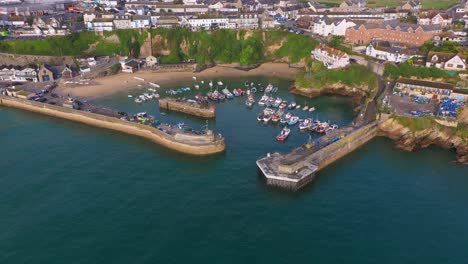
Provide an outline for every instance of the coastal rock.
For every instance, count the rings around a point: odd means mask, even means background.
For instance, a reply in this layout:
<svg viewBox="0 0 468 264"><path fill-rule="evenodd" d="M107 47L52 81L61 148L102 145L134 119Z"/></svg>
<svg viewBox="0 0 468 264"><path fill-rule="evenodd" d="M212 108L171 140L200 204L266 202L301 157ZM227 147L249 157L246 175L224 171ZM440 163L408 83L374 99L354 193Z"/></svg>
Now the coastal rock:
<svg viewBox="0 0 468 264"><path fill-rule="evenodd" d="M457 161L463 164L468 164L468 142L456 134L453 129L446 127L435 125L425 129L417 131L412 131L393 118L388 119L379 123L379 134L387 137L395 141L398 148L408 151L414 151L420 149L426 148L431 145L436 145L446 149L455 149L457 154Z"/></svg>
<svg viewBox="0 0 468 264"><path fill-rule="evenodd" d="M317 97L328 94L344 96L348 96L352 97L354 102L359 102L368 95L368 89L366 85L354 86L352 87L340 82L327 86L321 89L311 88L296 88L294 85L289 88L290 92L296 94L312 98Z"/></svg>

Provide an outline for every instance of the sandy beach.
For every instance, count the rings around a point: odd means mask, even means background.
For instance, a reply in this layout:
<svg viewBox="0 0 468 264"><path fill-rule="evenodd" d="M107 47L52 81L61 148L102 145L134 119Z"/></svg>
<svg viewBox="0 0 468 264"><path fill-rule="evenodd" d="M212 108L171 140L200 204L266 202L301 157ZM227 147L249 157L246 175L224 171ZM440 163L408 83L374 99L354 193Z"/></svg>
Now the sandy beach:
<svg viewBox="0 0 468 264"><path fill-rule="evenodd" d="M205 70L199 73L187 72L163 72L155 73L147 71L140 71L132 74L128 73L120 73L116 75L93 79L93 85L79 86L72 87L62 84L57 88L57 92L63 94L69 94L74 97L95 98L100 97L127 90L134 89L140 84L151 82L158 84L163 88L166 85L183 81L188 81L192 80L193 76L196 76L198 81L226 77L272 76L284 78L293 79L299 71L298 69L289 67L286 63L265 63L256 68L248 71L239 70L227 65L219 65ZM134 79L134 77L144 78L145 82Z"/></svg>

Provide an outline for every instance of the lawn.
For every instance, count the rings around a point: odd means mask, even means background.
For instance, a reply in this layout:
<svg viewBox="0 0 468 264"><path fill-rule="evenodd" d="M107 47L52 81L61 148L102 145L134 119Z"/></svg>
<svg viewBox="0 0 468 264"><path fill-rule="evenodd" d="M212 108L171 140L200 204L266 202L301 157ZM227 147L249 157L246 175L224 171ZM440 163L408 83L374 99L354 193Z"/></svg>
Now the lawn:
<svg viewBox="0 0 468 264"><path fill-rule="evenodd" d="M423 8L438 9L446 9L458 3L460 1L456 0L421 0L423 7ZM398 5L401 1L397 0L368 0L367 2L369 7L383 7L387 6L390 7L394 7ZM333 4L338 5L344 1L341 0L319 0L320 3L329 4Z"/></svg>

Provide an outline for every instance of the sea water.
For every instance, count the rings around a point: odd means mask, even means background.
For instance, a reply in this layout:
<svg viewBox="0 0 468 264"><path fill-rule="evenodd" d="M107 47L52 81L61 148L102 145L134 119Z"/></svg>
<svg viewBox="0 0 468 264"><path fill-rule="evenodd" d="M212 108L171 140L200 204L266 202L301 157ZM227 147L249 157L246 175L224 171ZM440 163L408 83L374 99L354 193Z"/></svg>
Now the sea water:
<svg viewBox="0 0 468 264"><path fill-rule="evenodd" d="M10 108L0 107L0 263L316 263L466 263L468 256L468 168L453 162L456 153L434 147L414 153L397 150L391 140L379 137L320 172L317 180L296 194L267 187L258 175L255 160L269 152L286 152L306 141L309 135L293 128L289 139L284 144L274 140L281 127L257 123L256 116L262 108L247 109L243 97L217 104L217 118L207 126L226 137L226 153L207 157L193 157L168 150L142 138ZM272 83L280 88L278 95L286 100L316 107L315 113L294 112L302 118L311 117L343 126L352 122L354 106L349 98L327 97L312 99L291 95L286 91L290 81L278 79L250 78L253 82ZM160 114L156 100L138 105L122 93L96 100L91 103L133 113L147 111L163 122L177 123L181 121L195 128L201 128L207 120L175 113ZM245 79L222 80L231 89L243 86ZM165 96L164 89L193 86L192 82L161 88L160 95ZM136 95L145 92L140 89L130 92ZM204 93L210 88L202 87Z"/></svg>

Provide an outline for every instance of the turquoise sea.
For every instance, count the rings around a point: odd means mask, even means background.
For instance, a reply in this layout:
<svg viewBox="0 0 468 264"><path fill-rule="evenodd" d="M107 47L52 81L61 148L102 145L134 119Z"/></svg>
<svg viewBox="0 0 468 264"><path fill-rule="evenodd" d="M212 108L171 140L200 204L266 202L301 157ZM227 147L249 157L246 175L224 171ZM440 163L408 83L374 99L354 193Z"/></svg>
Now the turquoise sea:
<svg viewBox="0 0 468 264"><path fill-rule="evenodd" d="M278 151L285 152L305 142L308 136L294 129L288 141L282 145L273 139L281 128L257 124L256 117L260 108L246 109L242 98L217 104L218 117L208 125L226 137L227 149L225 153L209 157L192 157L164 149L144 139L103 129L0 106L0 263L348 263L468 263L468 167L454 163L455 153L435 147L413 153L397 150L389 139L378 138L322 171L316 181L298 193L290 193L267 187L258 175L255 160L269 152ZM306 115L346 126L353 118L353 105L347 97L323 97L312 100L286 93L289 80L255 78L253 82L272 83L282 88L279 95L285 99L316 106L317 111ZM94 103L125 111L148 111L163 121L176 123L183 121L198 129L205 124L205 120L174 113L160 116L156 101L138 105L122 93L98 99ZM244 80L223 80L231 89L243 85ZM187 86L192 83L182 83L172 88ZM143 92L135 90L134 95Z"/></svg>

